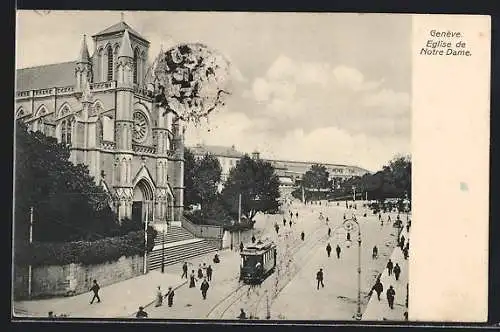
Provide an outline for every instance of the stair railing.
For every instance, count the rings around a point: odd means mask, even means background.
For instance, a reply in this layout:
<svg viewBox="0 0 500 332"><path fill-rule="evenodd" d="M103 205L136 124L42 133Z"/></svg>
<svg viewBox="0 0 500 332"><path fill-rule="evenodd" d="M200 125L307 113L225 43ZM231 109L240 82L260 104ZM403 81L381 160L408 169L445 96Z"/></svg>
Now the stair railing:
<svg viewBox="0 0 500 332"><path fill-rule="evenodd" d="M207 239L221 240L223 236L223 228L219 226L213 225L199 225L195 224L188 219L183 215L181 219L181 223L182 227L197 237Z"/></svg>

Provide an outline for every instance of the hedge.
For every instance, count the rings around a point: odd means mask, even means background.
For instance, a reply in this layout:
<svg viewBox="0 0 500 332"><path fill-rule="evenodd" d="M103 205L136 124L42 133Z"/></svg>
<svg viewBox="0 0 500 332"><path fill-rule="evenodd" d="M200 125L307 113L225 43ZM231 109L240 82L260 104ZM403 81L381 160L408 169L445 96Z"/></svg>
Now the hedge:
<svg viewBox="0 0 500 332"><path fill-rule="evenodd" d="M43 242L23 243L16 243L14 257L16 264L23 265L41 266L46 265L64 265L74 263L86 265L92 265L116 261L123 256L127 257L144 254L144 231L135 231L122 236L112 237L106 238L91 242L85 241L81 241L58 243ZM148 251L152 250L154 246L154 239L158 232L152 228L148 228Z"/></svg>

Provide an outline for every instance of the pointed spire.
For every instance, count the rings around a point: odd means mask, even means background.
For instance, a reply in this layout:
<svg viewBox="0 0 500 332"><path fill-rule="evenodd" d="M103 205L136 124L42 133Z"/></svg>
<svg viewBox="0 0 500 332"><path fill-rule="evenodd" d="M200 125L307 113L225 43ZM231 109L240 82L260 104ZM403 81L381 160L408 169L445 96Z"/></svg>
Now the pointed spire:
<svg viewBox="0 0 500 332"><path fill-rule="evenodd" d="M86 41L86 36L84 33L78 59L78 63L90 63L90 57Z"/></svg>
<svg viewBox="0 0 500 332"><path fill-rule="evenodd" d="M133 58L133 51L132 49L130 40L128 30L125 30L124 34L122 38L120 49L118 55L118 57L126 57Z"/></svg>

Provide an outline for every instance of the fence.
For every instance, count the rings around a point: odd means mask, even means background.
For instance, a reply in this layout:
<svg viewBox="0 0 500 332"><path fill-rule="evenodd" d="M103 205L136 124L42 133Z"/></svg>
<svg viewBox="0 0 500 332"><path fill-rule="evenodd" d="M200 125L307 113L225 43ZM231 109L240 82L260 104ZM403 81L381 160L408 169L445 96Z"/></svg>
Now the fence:
<svg viewBox="0 0 500 332"><path fill-rule="evenodd" d="M184 216L182 216L181 223L183 228L184 228L197 237L207 239L213 239L222 240L223 234L223 228L219 226L211 225L199 225L195 224L190 221Z"/></svg>

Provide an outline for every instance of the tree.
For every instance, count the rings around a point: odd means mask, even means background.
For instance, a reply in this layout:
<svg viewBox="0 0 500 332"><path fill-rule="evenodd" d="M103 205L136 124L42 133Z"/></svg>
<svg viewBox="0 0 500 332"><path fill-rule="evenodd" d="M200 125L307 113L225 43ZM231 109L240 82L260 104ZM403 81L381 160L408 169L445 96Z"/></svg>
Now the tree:
<svg viewBox="0 0 500 332"><path fill-rule="evenodd" d="M27 241L29 237L30 208L33 207L35 220L33 228L33 240L38 241L57 241L90 240L118 234L119 230L118 222L110 206L110 197L104 189L96 184L85 165L75 165L69 161L70 152L68 148L40 132L30 132L24 124L18 123L16 127L16 133L15 152L16 156L15 169L15 235L17 241Z"/></svg>
<svg viewBox="0 0 500 332"><path fill-rule="evenodd" d="M325 166L317 164L311 166L310 170L305 173L302 178L302 185L306 188L319 190L322 189L327 189L331 187L331 184L329 180L329 174Z"/></svg>
<svg viewBox="0 0 500 332"><path fill-rule="evenodd" d="M205 154L203 158L199 160L196 165L196 173L193 180L193 185L199 198L199 203L201 204L202 210L205 209L205 204L214 201L217 195L217 187L221 179L222 168L218 159L214 156L210 154Z"/></svg>
<svg viewBox="0 0 500 332"><path fill-rule="evenodd" d="M187 147L184 151L184 204L186 208L194 204L198 204L199 200L198 194L194 185L196 174L197 169L196 160L193 154Z"/></svg>
<svg viewBox="0 0 500 332"><path fill-rule="evenodd" d="M221 195L232 216L237 216L239 197L241 193L241 211L243 216L252 221L258 212L269 213L277 213L279 208L279 200L280 195L279 188L279 179L273 167L270 163L259 159L255 160L246 155L240 159L236 166L230 170L228 178L225 183Z"/></svg>

